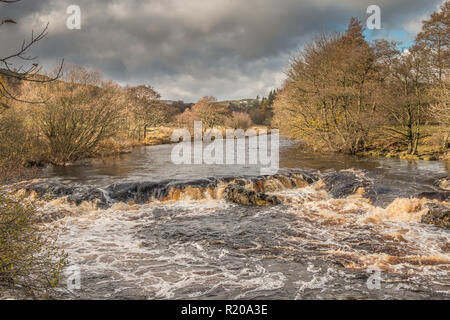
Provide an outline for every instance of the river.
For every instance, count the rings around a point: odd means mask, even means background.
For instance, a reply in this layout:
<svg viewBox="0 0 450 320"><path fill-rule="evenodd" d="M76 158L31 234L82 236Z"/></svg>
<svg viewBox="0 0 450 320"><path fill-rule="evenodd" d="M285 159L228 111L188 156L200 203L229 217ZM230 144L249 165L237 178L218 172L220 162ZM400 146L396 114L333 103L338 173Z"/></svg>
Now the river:
<svg viewBox="0 0 450 320"><path fill-rule="evenodd" d="M349 169L373 182L374 195L371 199L357 194L335 199L324 188L320 181L306 184L285 183L283 177L264 186L264 191L281 199L281 204L274 206L246 206L225 202L222 198L224 180L234 176L248 182L246 177L257 176L259 167L247 165L176 165L171 162L172 145L143 147L114 159L96 160L87 165L79 165L62 168L47 168L41 180L63 185L87 185L100 189L107 197L112 185L116 184L166 181L165 185L180 181L183 187L168 191L153 201L110 201L109 206L99 207L88 201L74 205L65 198L41 201L42 210L66 212L61 218L47 223L48 230L59 236L59 244L69 255L70 264L80 269L81 287L70 292L61 286L61 298L139 299L448 299L450 295L450 232L446 229L420 223L424 201L410 198L415 193L435 190L434 180L450 175L450 164L446 162L353 157L341 155L316 155L303 152L300 144L282 139L280 150L280 167L284 170L292 168L321 173ZM199 181L218 181L212 186L199 188Z"/></svg>

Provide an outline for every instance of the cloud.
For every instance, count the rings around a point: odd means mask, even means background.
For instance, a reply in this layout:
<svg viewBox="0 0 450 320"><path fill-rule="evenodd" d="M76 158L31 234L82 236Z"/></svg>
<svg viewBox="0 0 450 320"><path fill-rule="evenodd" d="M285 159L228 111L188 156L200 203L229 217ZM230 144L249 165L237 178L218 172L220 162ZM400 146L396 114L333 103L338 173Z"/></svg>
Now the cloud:
<svg viewBox="0 0 450 320"><path fill-rule="evenodd" d="M415 16L407 21L404 27L406 31L410 33L415 34L419 33L421 30L422 25L422 21L428 18L429 16L429 12L425 13L423 13ZM441 6L445 1L446 0L440 0L442 1L437 1L438 3L435 7L431 7L432 11L439 11L439 10Z"/></svg>
<svg viewBox="0 0 450 320"><path fill-rule="evenodd" d="M213 95L221 99L252 97L266 95L269 90L281 85L284 71L289 62L289 56L314 35L319 33L345 29L350 17L355 15L364 21L367 17L366 10L368 5L375 4L373 0L344 0L339 2L330 0L303 1L295 0L153 0L149 1L127 0L78 0L82 15L82 30L68 30L65 25L67 16L66 9L74 1L64 0L23 0L16 4L0 4L0 15L17 18L19 25L0 31L0 57L5 52L20 45L20 38L29 37L30 28L38 29L50 21L49 36L33 50L46 67L56 66L60 59L98 69L107 77L115 80L122 84L151 84L159 90L165 99L181 99L192 101L204 95ZM381 6L383 31L371 31L371 38L389 33L396 34L400 31L410 34L416 31L421 19L435 9L442 0L399 0L395 1L379 0L377 4Z"/></svg>

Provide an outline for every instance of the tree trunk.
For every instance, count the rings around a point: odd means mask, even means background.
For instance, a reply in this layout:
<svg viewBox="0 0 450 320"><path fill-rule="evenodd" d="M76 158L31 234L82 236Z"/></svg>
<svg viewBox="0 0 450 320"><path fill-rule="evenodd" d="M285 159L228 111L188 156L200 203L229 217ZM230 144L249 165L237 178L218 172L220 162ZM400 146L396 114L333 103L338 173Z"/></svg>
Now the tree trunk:
<svg viewBox="0 0 450 320"><path fill-rule="evenodd" d="M448 139L449 141L449 133L447 132L444 136L442 147L442 151L444 151L445 152L448 148L449 144Z"/></svg>
<svg viewBox="0 0 450 320"><path fill-rule="evenodd" d="M412 152L413 155L417 154L418 144L419 146L420 134L420 128L418 124L416 127L416 131L414 135L414 142Z"/></svg>

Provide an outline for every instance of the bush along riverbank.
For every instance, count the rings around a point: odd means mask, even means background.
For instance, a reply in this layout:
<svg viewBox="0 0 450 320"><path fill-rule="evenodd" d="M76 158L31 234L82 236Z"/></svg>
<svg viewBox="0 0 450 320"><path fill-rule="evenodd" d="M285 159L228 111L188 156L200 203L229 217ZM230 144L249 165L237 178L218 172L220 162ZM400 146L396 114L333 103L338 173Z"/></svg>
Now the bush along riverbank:
<svg viewBox="0 0 450 320"><path fill-rule="evenodd" d="M449 129L438 125L432 126L423 126L422 131L423 133L417 148L416 152L412 154L408 152L408 147L405 143L393 142L385 138L374 139L373 143L364 150L358 153L358 155L381 157L392 158L396 158L404 160L420 160L431 161L435 160L450 161L450 151L445 133Z"/></svg>

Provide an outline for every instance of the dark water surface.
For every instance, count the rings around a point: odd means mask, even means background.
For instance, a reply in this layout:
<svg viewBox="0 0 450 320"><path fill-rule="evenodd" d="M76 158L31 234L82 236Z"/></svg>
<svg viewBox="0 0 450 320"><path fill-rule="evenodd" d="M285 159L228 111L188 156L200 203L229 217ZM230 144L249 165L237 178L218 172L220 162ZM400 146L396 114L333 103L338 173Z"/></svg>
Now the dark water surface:
<svg viewBox="0 0 450 320"><path fill-rule="evenodd" d="M56 177L65 180L101 186L105 186L118 181L164 180L169 178L178 179L193 179L214 176L245 175L258 175L260 167L255 165L176 165L172 163L171 158L172 145L157 145L159 146L140 147L135 149L130 153L113 158L100 160L92 160L88 164L63 167L51 167L46 170L45 177ZM367 170L387 181L396 181L402 183L421 185L431 185L436 178L448 175L450 171L450 161L401 160L397 159L362 157L334 154L313 154L303 151L301 144L294 141L280 140L280 168L305 168L323 170L334 169L338 170L351 168ZM247 146L245 152L255 152Z"/></svg>

